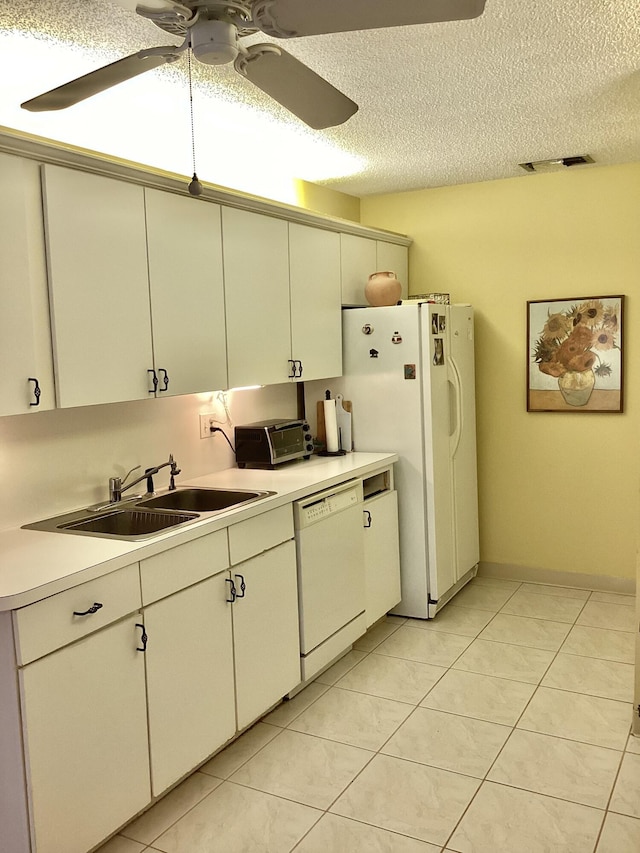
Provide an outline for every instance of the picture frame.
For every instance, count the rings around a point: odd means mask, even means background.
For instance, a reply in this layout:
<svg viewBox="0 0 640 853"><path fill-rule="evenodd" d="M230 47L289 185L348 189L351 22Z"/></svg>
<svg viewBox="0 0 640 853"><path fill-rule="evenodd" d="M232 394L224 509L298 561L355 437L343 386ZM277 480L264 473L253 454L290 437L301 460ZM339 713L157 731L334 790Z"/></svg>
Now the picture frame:
<svg viewBox="0 0 640 853"><path fill-rule="evenodd" d="M624 295L610 296L593 296L544 300L531 300L527 302L527 412L580 412L621 413L623 409L623 353Z"/></svg>

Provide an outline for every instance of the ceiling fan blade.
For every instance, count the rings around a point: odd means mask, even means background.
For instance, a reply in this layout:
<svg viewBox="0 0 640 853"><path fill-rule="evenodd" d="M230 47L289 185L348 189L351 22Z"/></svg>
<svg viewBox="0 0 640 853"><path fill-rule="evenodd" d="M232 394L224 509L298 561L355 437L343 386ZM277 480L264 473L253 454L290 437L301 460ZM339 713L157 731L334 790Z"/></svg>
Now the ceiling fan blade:
<svg viewBox="0 0 640 853"><path fill-rule="evenodd" d="M269 45L252 45L248 50L248 55L240 57L235 62L236 69L255 85L315 130L342 124L359 109L356 104L327 81L291 55L280 48Z"/></svg>
<svg viewBox="0 0 640 853"><path fill-rule="evenodd" d="M48 111L64 109L100 92L145 72L177 59L179 55L175 46L171 46L141 51L112 63L20 104L22 108L31 111Z"/></svg>
<svg viewBox="0 0 640 853"><path fill-rule="evenodd" d="M477 17L483 13L486 0L346 0L324 0L313 2L306 0L257 0L253 13L254 19L262 31L269 35L279 37L293 37L431 23L467 19Z"/></svg>

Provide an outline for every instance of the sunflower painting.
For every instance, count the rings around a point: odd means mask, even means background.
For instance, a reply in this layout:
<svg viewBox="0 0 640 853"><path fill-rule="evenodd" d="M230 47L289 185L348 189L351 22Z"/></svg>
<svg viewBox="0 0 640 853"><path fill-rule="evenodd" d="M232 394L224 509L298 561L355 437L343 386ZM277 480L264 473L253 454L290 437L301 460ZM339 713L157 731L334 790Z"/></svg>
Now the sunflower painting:
<svg viewBox="0 0 640 853"><path fill-rule="evenodd" d="M624 296L608 296L528 302L528 341L529 355L527 365L528 384L527 411L555 411L621 412L623 399L622 321Z"/></svg>

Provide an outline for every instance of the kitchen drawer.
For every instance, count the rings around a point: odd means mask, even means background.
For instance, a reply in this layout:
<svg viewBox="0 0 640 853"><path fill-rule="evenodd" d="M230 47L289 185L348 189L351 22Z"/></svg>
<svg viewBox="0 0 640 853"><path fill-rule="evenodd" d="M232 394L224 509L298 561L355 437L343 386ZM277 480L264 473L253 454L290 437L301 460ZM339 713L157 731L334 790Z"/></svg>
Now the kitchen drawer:
<svg viewBox="0 0 640 853"><path fill-rule="evenodd" d="M229 567L229 554L226 529L223 529L170 549L140 562L142 601L146 605L212 576Z"/></svg>
<svg viewBox="0 0 640 853"><path fill-rule="evenodd" d="M294 537L292 504L287 504L281 507L264 513L233 525L228 528L229 540L229 549L231 565L235 565Z"/></svg>
<svg viewBox="0 0 640 853"><path fill-rule="evenodd" d="M19 666L26 664L101 628L140 608L141 601L138 563L128 566L25 607L14 612L14 625ZM86 612L97 604L101 605L94 613ZM76 616L74 612L87 614Z"/></svg>

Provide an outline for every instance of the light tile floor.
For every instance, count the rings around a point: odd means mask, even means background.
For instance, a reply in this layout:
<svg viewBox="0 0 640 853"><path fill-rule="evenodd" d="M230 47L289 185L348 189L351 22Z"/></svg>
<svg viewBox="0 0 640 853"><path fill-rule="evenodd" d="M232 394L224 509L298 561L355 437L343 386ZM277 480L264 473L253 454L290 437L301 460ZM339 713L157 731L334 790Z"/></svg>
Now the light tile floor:
<svg viewBox="0 0 640 853"><path fill-rule="evenodd" d="M640 853L640 741L629 737L633 696L635 599L625 596L480 578L473 581L430 622L388 616L355 644L354 649L293 699L285 702L100 849L102 853L406 853Z"/></svg>

